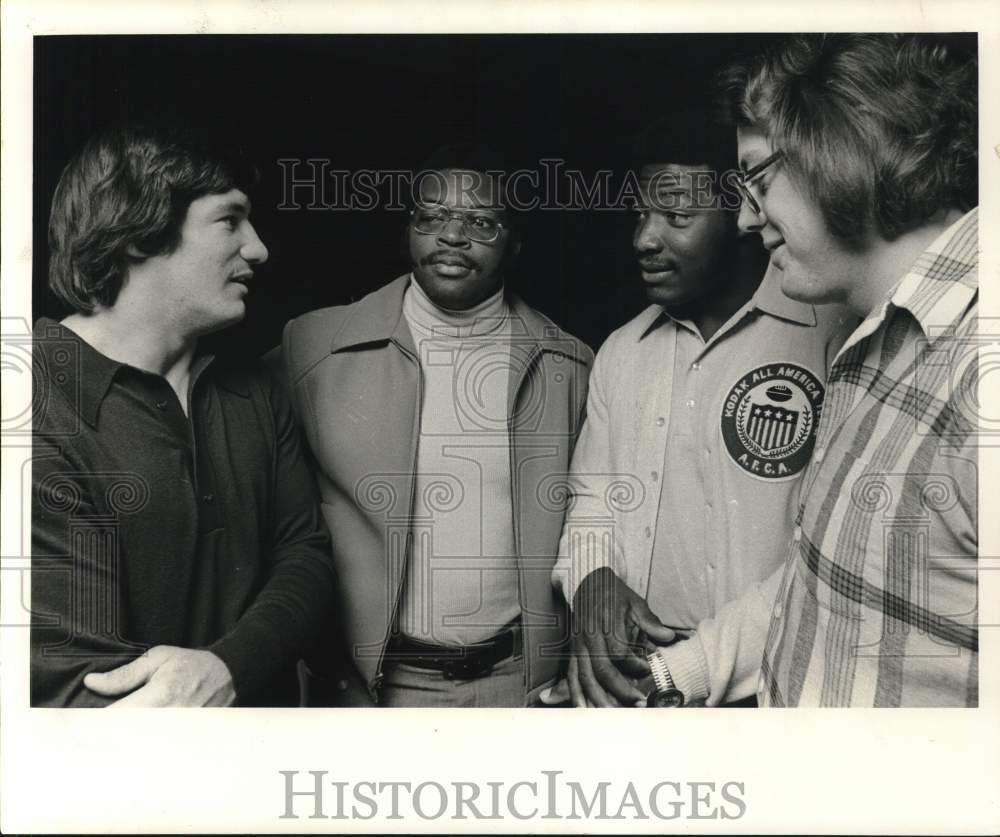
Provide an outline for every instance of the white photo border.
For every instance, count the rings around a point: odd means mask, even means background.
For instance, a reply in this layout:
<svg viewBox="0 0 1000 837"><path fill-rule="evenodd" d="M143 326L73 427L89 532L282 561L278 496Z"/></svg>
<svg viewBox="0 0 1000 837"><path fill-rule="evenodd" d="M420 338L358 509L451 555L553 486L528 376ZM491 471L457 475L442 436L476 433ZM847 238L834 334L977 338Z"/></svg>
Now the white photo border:
<svg viewBox="0 0 1000 837"><path fill-rule="evenodd" d="M1 672L0 825L5 832L258 832L563 833L994 833L1000 830L1000 675L998 630L981 631L980 708L969 710L897 710L713 712L438 710L270 710L93 712L28 709L28 630L15 626L28 601L20 583L31 528L24 471L31 442L5 439L3 448ZM0 298L5 336L31 320L32 36L49 34L578 32L979 31L983 335L1000 348L1000 243L988 233L999 229L1000 179L1000 31L995 6L987 2L853 2L816 8L788 2L632 2L386 2L375 4L299 2L32 2L17 0L3 3L2 236ZM609 814L615 814L631 782L644 806L656 783L677 782L688 797L687 814L672 820L634 818L628 805L622 818L568 819L566 798L556 803L563 816L545 819L546 805L521 785L518 810L499 819L421 817L414 810L398 819L330 818L336 799L329 783L324 818L310 818L311 802L295 799L296 818L285 818L285 779L280 771L295 771L299 790L315 771L325 771L323 782L502 783L504 797L517 782L576 781L589 792L608 781ZM1000 626L1000 572L1000 504L1000 449L984 447L981 454L981 625ZM692 818L691 783L741 783L742 814ZM6 404L30 404L30 373L4 366L3 397ZM1000 417L1000 391L993 368L983 365L981 399L984 416ZM538 802L536 817L517 820Z"/></svg>

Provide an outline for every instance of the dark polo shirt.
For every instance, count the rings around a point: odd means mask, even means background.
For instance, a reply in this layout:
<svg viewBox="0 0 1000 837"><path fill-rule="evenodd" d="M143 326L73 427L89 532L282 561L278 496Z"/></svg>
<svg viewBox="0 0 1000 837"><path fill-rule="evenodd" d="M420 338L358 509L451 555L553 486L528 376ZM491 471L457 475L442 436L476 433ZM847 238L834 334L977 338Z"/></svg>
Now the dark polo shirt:
<svg viewBox="0 0 1000 837"><path fill-rule="evenodd" d="M326 626L336 590L328 536L318 511L315 483L305 462L290 408L279 386L256 366L236 368L204 355L196 360L189 392L189 417L165 378L110 360L56 322L43 318L35 325L33 406L31 703L35 706L102 706L108 703L81 684L86 672L114 669L156 644L208 649L224 660L232 675L239 705L284 705L297 702L295 663Z"/></svg>

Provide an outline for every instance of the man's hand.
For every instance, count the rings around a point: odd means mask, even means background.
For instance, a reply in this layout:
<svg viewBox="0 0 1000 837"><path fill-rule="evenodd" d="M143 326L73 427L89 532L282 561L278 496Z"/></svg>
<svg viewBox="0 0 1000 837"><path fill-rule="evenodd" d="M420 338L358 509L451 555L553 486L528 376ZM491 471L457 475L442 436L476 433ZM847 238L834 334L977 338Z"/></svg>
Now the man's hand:
<svg viewBox="0 0 1000 837"><path fill-rule="evenodd" d="M625 706L644 705L646 696L628 680L649 676L649 668L644 655L643 643L637 641L643 633L645 642L664 646L675 640L675 632L661 623L642 598L617 577L610 568L601 568L587 575L576 591L572 607L573 631L568 681L575 706Z"/></svg>
<svg viewBox="0 0 1000 837"><path fill-rule="evenodd" d="M219 657L207 651L168 646L156 646L137 659L107 672L86 674L84 684L88 689L106 697L127 695L111 704L108 708L230 706L235 701L235 691L229 670Z"/></svg>

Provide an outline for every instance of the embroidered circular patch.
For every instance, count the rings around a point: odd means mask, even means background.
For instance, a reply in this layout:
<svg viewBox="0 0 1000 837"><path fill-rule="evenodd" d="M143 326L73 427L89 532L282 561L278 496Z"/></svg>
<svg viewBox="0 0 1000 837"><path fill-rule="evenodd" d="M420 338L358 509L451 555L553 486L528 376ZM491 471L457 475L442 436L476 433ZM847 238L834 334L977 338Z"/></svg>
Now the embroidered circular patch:
<svg viewBox="0 0 1000 837"><path fill-rule="evenodd" d="M815 434L825 392L824 386L815 375L801 366L785 363L774 363L758 367L740 379L730 390L723 403L721 429L726 448L734 461L752 476L764 479L779 479L792 477L802 471L811 456L815 441Z"/></svg>

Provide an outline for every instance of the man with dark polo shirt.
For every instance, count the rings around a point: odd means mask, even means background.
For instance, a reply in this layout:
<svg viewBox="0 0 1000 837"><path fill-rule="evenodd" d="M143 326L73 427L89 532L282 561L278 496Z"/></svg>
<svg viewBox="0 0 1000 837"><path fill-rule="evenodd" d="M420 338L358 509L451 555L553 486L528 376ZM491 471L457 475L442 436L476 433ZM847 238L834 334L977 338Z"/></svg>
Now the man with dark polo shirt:
<svg viewBox="0 0 1000 837"><path fill-rule="evenodd" d="M296 664L333 605L335 577L329 559L329 543L289 406L271 380L252 364L229 365L199 350L199 337L242 320L254 269L268 253L248 219L253 170L188 131L121 125L96 136L64 170L54 197L50 220L50 286L73 312L59 323L44 317L36 324L34 354L36 388L33 451L31 702L33 706L198 706L298 704Z"/></svg>

